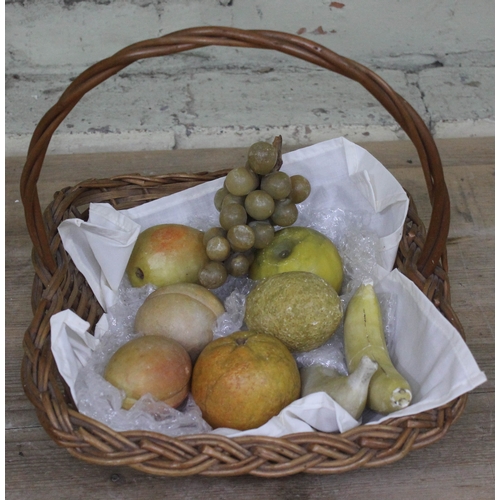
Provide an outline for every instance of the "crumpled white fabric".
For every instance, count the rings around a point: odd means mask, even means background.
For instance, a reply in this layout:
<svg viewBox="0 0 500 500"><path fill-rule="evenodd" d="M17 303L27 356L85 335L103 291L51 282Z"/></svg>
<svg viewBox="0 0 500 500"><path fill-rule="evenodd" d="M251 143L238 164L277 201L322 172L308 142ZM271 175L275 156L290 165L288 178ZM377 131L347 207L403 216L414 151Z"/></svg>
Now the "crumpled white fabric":
<svg viewBox="0 0 500 500"><path fill-rule="evenodd" d="M95 337L88 332L90 324L70 310L64 310L50 317L51 335L51 349L59 371L62 376L70 388L73 396L75 398L74 386L79 371L81 367L85 366L88 360L100 342L99 338Z"/></svg>
<svg viewBox="0 0 500 500"><path fill-rule="evenodd" d="M390 271L394 262L407 212L409 200L403 188L386 168L363 148L343 138L338 138L284 154L282 170L292 175L304 174L311 183L311 194L307 201L315 210L338 209L354 212L371 213L370 227L378 236L377 264L386 272ZM78 219L67 219L60 224L59 231L65 248L78 268L86 278L100 304L107 310L116 301L118 287L134 244L139 232L151 226L167 222L193 225L201 216L214 211L213 196L225 180L221 178L127 210L117 211L108 204L90 204L88 223Z"/></svg>
<svg viewBox="0 0 500 500"><path fill-rule="evenodd" d="M273 417L265 424L258 428L242 431L226 428L217 428L211 432L222 435L228 437L253 436L281 437L288 434L314 431L325 432L345 432L357 426L361 423L354 419L350 414L328 395L324 392L317 392L293 402L281 411L277 416Z"/></svg>
<svg viewBox="0 0 500 500"><path fill-rule="evenodd" d="M101 204L91 203L89 209L89 217L87 222L80 219L67 219L59 225L58 230L66 250L72 258L75 264L85 277L100 304L106 309L116 301L117 293L120 284L128 261L136 240L141 230L140 225L108 204Z"/></svg>
<svg viewBox="0 0 500 500"><path fill-rule="evenodd" d="M398 296L396 334L389 348L394 364L411 383L414 399L412 405L389 416L371 415L368 423L377 423L389 418L421 412L446 403L483 383L486 379L460 335L413 283L396 270L391 273L408 208L408 197L396 180L368 151L340 137L283 155L283 170L291 175L301 173L311 182L312 192L307 202L313 204L315 210L338 209L367 211L372 214L370 226L379 237L377 260L380 269L379 278L375 285L376 291L389 292ZM116 302L118 288L135 241L140 231L160 223L187 223L212 210L214 193L223 183L223 179L218 179L119 213L107 204L90 204L88 223L74 218L64 221L59 228L63 244L78 268L85 276L105 311ZM327 432L345 431L360 424L325 393L317 393L296 401L260 428L244 432L218 428L215 432L229 436L252 434L277 437L292 433L317 430ZM73 392L76 375L98 344L100 335L107 330L107 315L103 315L96 328L96 338L87 332L88 324L71 311L62 311L51 318L52 349L59 370Z"/></svg>
<svg viewBox="0 0 500 500"><path fill-rule="evenodd" d="M379 423L389 418L414 414L438 407L475 388L486 381L486 377L477 364L472 354L458 332L408 278L394 270L374 284L377 293L389 292L397 296L396 326L389 352L396 368L407 378L412 388L413 400L410 406L386 416L372 414L362 423L371 424ZM315 393L292 403L261 427L247 431L221 428L212 432L232 437L247 435L258 435L278 437L297 432L319 431L328 432L346 431L360 424L325 393ZM54 357L62 375L68 383L78 405L73 389L77 373L99 341L86 332L89 324L70 311L62 311L51 318Z"/></svg>

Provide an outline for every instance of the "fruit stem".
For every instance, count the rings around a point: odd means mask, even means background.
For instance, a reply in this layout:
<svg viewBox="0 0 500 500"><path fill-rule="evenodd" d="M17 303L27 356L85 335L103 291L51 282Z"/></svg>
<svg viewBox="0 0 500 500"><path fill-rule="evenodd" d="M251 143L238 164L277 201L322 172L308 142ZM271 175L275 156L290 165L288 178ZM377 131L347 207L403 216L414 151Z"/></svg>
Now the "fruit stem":
<svg viewBox="0 0 500 500"><path fill-rule="evenodd" d="M279 171L283 163L282 156L282 136L280 135L275 137L272 144L276 148L278 155L277 153L277 158L275 166L274 166L272 171L275 172L275 171Z"/></svg>

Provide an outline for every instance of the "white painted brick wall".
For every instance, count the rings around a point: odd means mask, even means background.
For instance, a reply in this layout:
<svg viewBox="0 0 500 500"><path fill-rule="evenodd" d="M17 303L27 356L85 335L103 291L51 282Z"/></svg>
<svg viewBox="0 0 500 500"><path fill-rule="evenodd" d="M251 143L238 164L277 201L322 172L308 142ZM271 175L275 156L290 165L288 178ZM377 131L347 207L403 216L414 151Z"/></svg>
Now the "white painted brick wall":
<svg viewBox="0 0 500 500"><path fill-rule="evenodd" d="M342 4L324 0L276 0L272 1L250 0L6 0L6 154L24 154L34 127L74 77L93 63L134 42L188 27L203 25L221 25L252 29L271 29L300 34L372 68L412 104L436 136L493 135L494 129L494 4L488 0L423 0L416 2L389 0L343 0ZM188 53L136 63L89 93L63 122L51 141L51 152L92 151L238 146L281 133L288 144L307 144L342 134L356 141L400 138L405 137L389 115L359 84L279 53L257 50L210 47Z"/></svg>

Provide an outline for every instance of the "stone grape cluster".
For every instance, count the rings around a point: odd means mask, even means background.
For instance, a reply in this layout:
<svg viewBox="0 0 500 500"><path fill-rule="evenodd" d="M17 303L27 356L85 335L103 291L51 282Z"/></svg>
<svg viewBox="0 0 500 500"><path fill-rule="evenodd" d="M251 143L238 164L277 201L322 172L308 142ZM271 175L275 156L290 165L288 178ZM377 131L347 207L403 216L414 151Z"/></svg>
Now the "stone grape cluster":
<svg viewBox="0 0 500 500"><path fill-rule="evenodd" d="M215 206L219 213L219 226L208 229L204 235L204 244L210 261L199 273L199 283L208 288L217 288L226 282L228 274L239 278L247 273L253 260L255 251L266 247L274 238L275 226L286 227L294 224L298 216L297 204L301 203L309 196L311 188L309 181L302 175L290 175L280 171L281 163L281 137L277 137L273 143L259 141L250 146L247 156L247 165L233 169L227 174L223 187L216 192L214 199Z"/></svg>

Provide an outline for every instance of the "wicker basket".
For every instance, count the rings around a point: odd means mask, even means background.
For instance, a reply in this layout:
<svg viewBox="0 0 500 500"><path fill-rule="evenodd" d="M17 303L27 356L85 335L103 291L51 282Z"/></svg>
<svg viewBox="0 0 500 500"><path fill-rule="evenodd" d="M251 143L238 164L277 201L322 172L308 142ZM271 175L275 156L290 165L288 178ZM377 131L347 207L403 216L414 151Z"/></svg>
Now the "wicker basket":
<svg viewBox="0 0 500 500"><path fill-rule="evenodd" d="M395 265L405 275L416 284L463 336L463 330L450 305L446 250L450 214L449 199L439 155L431 134L415 110L372 71L309 40L293 35L271 31L251 31L220 27L199 27L176 32L162 37L134 44L90 67L71 83L55 105L42 118L33 134L21 180L21 191L27 226L33 245L33 262L36 272L32 292L33 319L24 337L24 356L22 364L22 380L26 395L35 407L40 422L52 439L74 456L91 463L111 466L126 465L150 474L169 476L203 475L220 477L247 474L264 477L278 477L304 472L319 474L341 473L364 467L377 467L397 461L413 450L432 444L442 438L464 409L467 395L463 395L444 406L412 416L392 419L380 425L363 425L341 434L303 433L277 438L258 436L231 438L206 433L175 438L146 431L116 432L104 425L79 413L52 357L50 345L50 317L61 310L70 309L90 323L92 330L103 312L85 279L75 267L62 246L57 229L62 220L71 217L85 218L88 202L108 202L118 209L128 208L224 175L227 171L193 174L175 174L151 177L125 176L87 181L57 192L52 202L43 213L38 200L37 182L52 134L84 94L138 59L168 55L211 45L277 50L343 75L363 85L386 109L411 139L419 155L432 207L428 231L424 227L412 202L408 214Z"/></svg>

